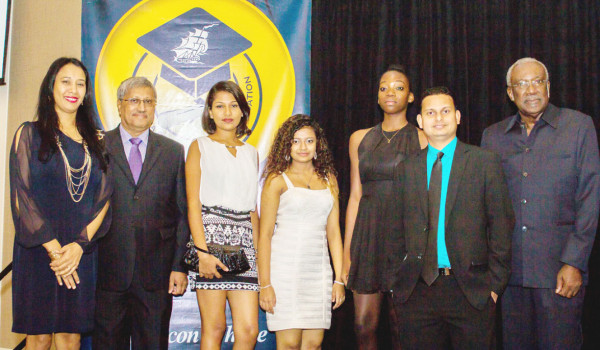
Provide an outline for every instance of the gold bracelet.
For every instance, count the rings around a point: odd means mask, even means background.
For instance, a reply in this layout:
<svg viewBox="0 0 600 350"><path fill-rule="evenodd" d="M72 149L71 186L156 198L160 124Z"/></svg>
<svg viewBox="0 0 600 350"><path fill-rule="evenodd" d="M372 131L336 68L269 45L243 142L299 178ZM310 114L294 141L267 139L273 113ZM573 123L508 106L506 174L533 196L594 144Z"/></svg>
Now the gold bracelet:
<svg viewBox="0 0 600 350"><path fill-rule="evenodd" d="M62 255L58 251L54 250L47 253L50 258L52 262L53 261L60 259Z"/></svg>

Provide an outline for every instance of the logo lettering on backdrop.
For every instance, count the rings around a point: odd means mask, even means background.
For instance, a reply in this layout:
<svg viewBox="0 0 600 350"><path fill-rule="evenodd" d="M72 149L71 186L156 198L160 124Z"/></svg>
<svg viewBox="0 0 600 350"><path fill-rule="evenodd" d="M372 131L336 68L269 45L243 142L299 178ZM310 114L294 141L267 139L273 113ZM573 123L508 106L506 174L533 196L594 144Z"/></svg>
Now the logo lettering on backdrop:
<svg viewBox="0 0 600 350"><path fill-rule="evenodd" d="M295 88L294 68L286 45L278 31L266 16L254 6L243 0L202 1L167 0L149 0L141 2L128 11L112 29L101 50L96 69L96 90L99 115L107 130L119 124L115 92L120 82L130 76L145 76L154 83L158 94L158 102L153 130L177 140L187 147L192 140L205 134L200 123L207 92L214 83L223 80L233 80L242 88L251 107L249 126L255 131L246 141L256 146L262 159L266 155L274 133L281 122L291 115L294 106Z"/></svg>

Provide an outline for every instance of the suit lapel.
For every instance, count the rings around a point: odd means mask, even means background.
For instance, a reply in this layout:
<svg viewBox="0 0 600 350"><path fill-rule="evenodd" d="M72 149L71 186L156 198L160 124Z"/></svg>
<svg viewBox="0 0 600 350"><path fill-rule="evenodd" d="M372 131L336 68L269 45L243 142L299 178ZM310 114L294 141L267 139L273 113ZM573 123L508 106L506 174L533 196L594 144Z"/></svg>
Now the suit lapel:
<svg viewBox="0 0 600 350"><path fill-rule="evenodd" d="M448 185L446 201L445 212L445 226L447 226L450 215L455 202L460 183L463 177L464 170L465 170L468 159L468 149L458 140L454 155L452 163L451 172Z"/></svg>
<svg viewBox="0 0 600 350"><path fill-rule="evenodd" d="M127 178L130 183L135 184L125 153L122 141L120 134L119 127L118 127L106 133L106 143L112 157L112 161L120 168Z"/></svg>
<svg viewBox="0 0 600 350"><path fill-rule="evenodd" d="M139 179L138 180L138 187L142 184L147 175L155 164L159 158L162 151L161 144L156 136L155 132L149 131L148 143L146 153Z"/></svg>

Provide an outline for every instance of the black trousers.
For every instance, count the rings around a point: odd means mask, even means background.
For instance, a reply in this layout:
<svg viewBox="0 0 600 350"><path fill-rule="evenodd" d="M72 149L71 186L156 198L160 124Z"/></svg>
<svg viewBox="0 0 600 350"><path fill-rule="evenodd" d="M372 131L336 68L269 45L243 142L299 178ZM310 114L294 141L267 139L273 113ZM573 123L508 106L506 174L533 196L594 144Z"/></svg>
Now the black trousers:
<svg viewBox="0 0 600 350"><path fill-rule="evenodd" d="M131 286L126 291L109 291L98 288L96 292L96 302L95 325L93 336L93 349L101 350L108 349L129 349L131 344L131 349L168 349L168 336L170 319L172 308L172 297L168 292L168 285L157 291L146 291L143 287L135 270Z"/></svg>
<svg viewBox="0 0 600 350"><path fill-rule="evenodd" d="M583 286L577 295L570 299L557 295L553 289L533 288L526 288L519 286L508 286L503 295L501 304L503 329L503 349L522 349L526 350L541 349L547 350L556 349L564 350L581 348L583 341L581 320L585 290Z"/></svg>
<svg viewBox="0 0 600 350"><path fill-rule="evenodd" d="M430 287L420 279L406 303L400 303L396 298L394 302L398 323L398 330L402 350L419 349L433 350L438 349L495 349L495 302L490 298L484 310L478 310L470 304L456 282L455 277L451 276L439 276Z"/></svg>

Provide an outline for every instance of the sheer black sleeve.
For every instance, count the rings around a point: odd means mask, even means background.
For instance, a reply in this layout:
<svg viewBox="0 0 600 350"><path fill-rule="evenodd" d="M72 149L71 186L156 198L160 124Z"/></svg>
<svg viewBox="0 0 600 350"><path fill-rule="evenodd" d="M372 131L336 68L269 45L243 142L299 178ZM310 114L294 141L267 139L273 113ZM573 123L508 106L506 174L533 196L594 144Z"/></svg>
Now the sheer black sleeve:
<svg viewBox="0 0 600 350"><path fill-rule="evenodd" d="M109 173L110 167L105 172L101 172L102 176L100 184L96 190L93 203L89 222L91 223L100 213L106 204L110 199L113 190L112 177ZM89 252L92 243L103 237L107 232L111 224L112 210L110 206L109 206L108 210L104 217L102 222L98 229L93 236L91 240L88 239L88 234L87 225L83 227L76 241L81 246L85 252Z"/></svg>
<svg viewBox="0 0 600 350"><path fill-rule="evenodd" d="M15 135L11 148L9 168L11 199L11 205L15 230L15 239L17 243L27 248L35 247L50 241L56 238L55 233L36 203L32 192L32 184L30 166L32 159L33 133L36 132L35 127L32 123L26 122L20 127Z"/></svg>

